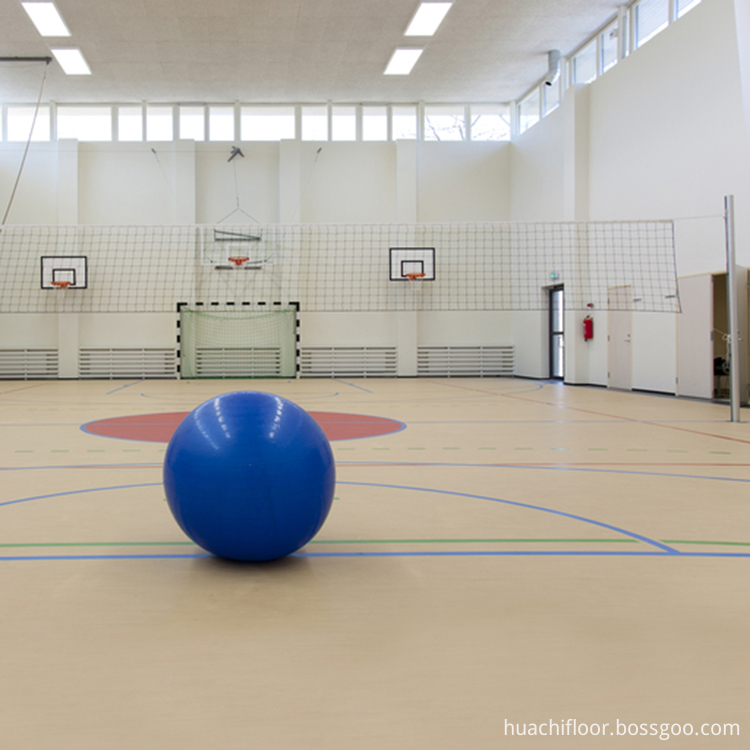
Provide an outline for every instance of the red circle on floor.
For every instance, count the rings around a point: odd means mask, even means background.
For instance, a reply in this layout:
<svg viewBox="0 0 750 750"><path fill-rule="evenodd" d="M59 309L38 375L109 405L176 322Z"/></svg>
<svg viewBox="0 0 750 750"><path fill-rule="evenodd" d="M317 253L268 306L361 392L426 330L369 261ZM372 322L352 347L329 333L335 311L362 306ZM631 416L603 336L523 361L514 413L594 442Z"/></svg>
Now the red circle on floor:
<svg viewBox="0 0 750 750"><path fill-rule="evenodd" d="M81 426L84 431L95 435L130 440L157 442L168 442L177 427L190 412L172 412L111 418L91 422ZM406 427L403 423L385 418L353 414L311 411L309 413L321 426L329 440L346 440L378 436L396 432Z"/></svg>

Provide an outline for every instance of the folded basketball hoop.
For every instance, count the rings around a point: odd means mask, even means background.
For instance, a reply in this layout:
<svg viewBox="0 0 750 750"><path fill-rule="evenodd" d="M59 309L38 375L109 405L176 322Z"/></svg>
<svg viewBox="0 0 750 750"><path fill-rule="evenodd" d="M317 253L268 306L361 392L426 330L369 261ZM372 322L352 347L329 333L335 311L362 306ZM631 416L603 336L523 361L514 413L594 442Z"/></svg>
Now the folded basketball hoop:
<svg viewBox="0 0 750 750"><path fill-rule="evenodd" d="M418 272L420 273L405 273L404 275L407 279L411 281L415 281L424 278L426 274L422 272Z"/></svg>
<svg viewBox="0 0 750 750"><path fill-rule="evenodd" d="M53 280L49 283L51 283L52 287L56 289L66 289L70 287L72 283L71 281Z"/></svg>

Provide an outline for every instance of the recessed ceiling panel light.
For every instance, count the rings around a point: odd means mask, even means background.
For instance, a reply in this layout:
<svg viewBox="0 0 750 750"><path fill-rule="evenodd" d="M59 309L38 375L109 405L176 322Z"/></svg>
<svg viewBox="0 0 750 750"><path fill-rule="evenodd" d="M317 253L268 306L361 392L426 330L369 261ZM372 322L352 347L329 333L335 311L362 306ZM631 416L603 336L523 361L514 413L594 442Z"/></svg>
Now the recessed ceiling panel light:
<svg viewBox="0 0 750 750"><path fill-rule="evenodd" d="M424 2L421 3L405 33L406 36L432 36L440 25L452 4L451 2Z"/></svg>
<svg viewBox="0 0 750 750"><path fill-rule="evenodd" d="M423 51L421 48L401 48L395 50L384 72L385 75L408 75L416 63Z"/></svg>
<svg viewBox="0 0 750 750"><path fill-rule="evenodd" d="M41 35L49 37L66 37L71 35L66 25L55 6L53 2L22 2L22 6L27 13Z"/></svg>
<svg viewBox="0 0 750 750"><path fill-rule="evenodd" d="M76 48L67 48L50 49L64 71L68 75L90 75L91 71L87 63L80 50Z"/></svg>

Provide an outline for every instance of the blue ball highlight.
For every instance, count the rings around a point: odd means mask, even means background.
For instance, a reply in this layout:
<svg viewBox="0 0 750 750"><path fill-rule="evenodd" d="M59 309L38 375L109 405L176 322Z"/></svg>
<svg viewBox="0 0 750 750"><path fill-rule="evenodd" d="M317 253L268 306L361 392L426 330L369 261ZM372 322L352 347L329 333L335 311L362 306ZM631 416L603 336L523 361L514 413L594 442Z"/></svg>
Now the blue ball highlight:
<svg viewBox="0 0 750 750"><path fill-rule="evenodd" d="M289 400L267 393L243 391L220 395L203 403L190 413L177 428L168 444L164 465L164 486L170 510L185 533L200 546L218 557L246 561L267 561L287 556L307 544L321 528L331 508L335 485L335 465L329 441L321 428L307 412Z"/></svg>

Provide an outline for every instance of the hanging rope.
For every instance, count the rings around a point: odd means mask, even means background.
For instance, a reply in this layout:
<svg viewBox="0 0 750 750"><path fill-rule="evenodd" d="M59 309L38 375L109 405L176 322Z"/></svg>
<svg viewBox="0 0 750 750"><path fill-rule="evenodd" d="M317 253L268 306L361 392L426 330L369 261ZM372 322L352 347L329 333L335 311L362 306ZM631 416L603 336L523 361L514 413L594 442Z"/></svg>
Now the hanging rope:
<svg viewBox="0 0 750 750"><path fill-rule="evenodd" d="M37 102L35 109L29 134L16 178L10 197L9 201L0 226L4 226L6 222L14 201L16 193L22 174L30 146L37 118L40 108L48 70L50 58L44 58L45 66Z"/></svg>
<svg viewBox="0 0 750 750"><path fill-rule="evenodd" d="M241 208L240 201L239 187L237 169L237 164L234 157L239 156L244 158L244 154L236 145L232 150L231 154L228 160L232 165L233 171L233 178L235 197L235 208L217 222L217 224L221 224L238 212L256 224L260 223L256 218Z"/></svg>

